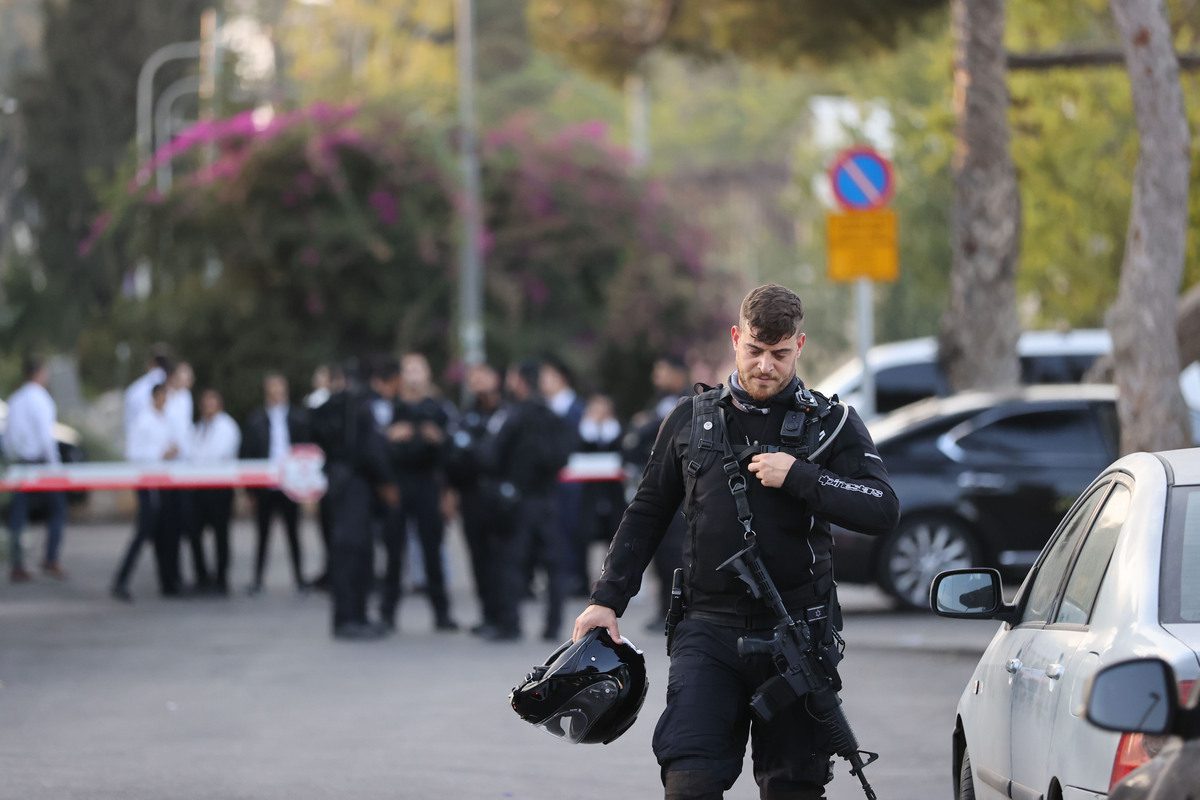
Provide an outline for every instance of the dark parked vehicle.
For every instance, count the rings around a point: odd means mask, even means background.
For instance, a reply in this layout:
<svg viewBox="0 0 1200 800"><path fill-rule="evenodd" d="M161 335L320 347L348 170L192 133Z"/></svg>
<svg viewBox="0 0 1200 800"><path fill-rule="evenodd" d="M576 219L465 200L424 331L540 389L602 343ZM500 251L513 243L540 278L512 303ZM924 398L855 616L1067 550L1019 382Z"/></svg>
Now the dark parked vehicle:
<svg viewBox="0 0 1200 800"><path fill-rule="evenodd" d="M1181 738L1166 745L1156 757L1127 776L1109 794L1110 800L1188 800L1195 797L1200 789L1200 683L1177 682L1172 667L1160 658L1143 658L1110 665L1094 676L1088 689L1086 715L1089 722L1104 730L1160 737L1172 736ZM1191 699L1182 703L1176 692L1177 686L1182 693L1190 690Z"/></svg>
<svg viewBox="0 0 1200 800"><path fill-rule="evenodd" d="M921 401L871 424L871 433L888 470L901 505L900 523L890 536L873 538L834 527L838 581L853 583L877 583L906 607L928 609L929 585L941 570L991 565L1017 580L1028 570L1063 515L1092 479L1117 457L1118 433L1114 387L1095 385L1030 386L1010 392L972 392Z"/></svg>

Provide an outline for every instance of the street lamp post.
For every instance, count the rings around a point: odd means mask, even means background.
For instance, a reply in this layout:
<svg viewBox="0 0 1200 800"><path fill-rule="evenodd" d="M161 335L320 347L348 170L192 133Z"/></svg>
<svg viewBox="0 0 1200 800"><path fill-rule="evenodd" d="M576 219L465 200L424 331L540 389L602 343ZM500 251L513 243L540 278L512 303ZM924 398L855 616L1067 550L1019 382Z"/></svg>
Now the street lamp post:
<svg viewBox="0 0 1200 800"><path fill-rule="evenodd" d="M155 105L155 148L160 149L170 142L173 134L171 123L173 105L183 97L200 91L200 78L194 75L182 78L171 84L159 97ZM156 168L156 187L159 193L165 195L170 189L173 177L173 167L170 159L162 159Z"/></svg>
<svg viewBox="0 0 1200 800"><path fill-rule="evenodd" d="M165 64L171 61L200 57L201 43L197 41L172 43L159 48L147 58L139 71L136 106L136 137L139 165L143 165L148 162L152 155L153 95L153 82L156 72Z"/></svg>
<svg viewBox="0 0 1200 800"><path fill-rule="evenodd" d="M462 217L463 230L460 249L460 346L466 364L477 364L485 361L483 315L483 269L481 248L482 218L481 186L474 98L475 80L473 19L473 0L456 0L455 30L458 82L460 159L463 176Z"/></svg>

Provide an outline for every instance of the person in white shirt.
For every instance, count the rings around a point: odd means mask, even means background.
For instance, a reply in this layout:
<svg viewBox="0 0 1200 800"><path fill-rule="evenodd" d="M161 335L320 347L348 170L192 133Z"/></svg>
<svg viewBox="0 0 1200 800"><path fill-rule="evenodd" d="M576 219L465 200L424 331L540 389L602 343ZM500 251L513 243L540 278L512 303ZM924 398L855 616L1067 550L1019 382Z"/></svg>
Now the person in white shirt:
<svg viewBox="0 0 1200 800"><path fill-rule="evenodd" d="M47 390L48 370L39 359L29 358L24 365L25 383L9 398L7 425L3 440L6 457L13 464L59 464L61 457L52 431L56 420L56 404ZM67 577L59 562L66 510L65 495L61 492L43 493L48 507L45 557L41 566L44 573L60 580ZM13 583L28 582L32 576L24 567L21 536L28 521L30 493L15 492L12 497L9 516L11 569L10 578Z"/></svg>
<svg viewBox="0 0 1200 800"><path fill-rule="evenodd" d="M138 510L135 530L113 582L111 593L118 600L132 602L128 584L143 544L153 542L160 589L163 596L178 596L180 592L178 556L178 525L177 492L154 489L138 489ZM130 461L151 464L176 460L182 450L166 413L167 387L161 383L151 389L151 406L143 410L130 429L126 445L126 458Z"/></svg>
<svg viewBox="0 0 1200 800"><path fill-rule="evenodd" d="M167 387L167 399L164 411L171 424L175 437L181 449L180 459L188 459L191 442L194 414L193 396L191 390L194 384L194 373L189 363L182 361L175 365L166 381Z"/></svg>
<svg viewBox="0 0 1200 800"><path fill-rule="evenodd" d="M233 500L233 488L197 489L192 494L192 523L188 531L195 572L197 593L229 594L227 576L230 560L229 529ZM238 457L241 440L240 430L234 419L223 410L223 397L215 389L207 389L200 396L201 418L193 428L190 451L190 460L197 463L214 463L235 461ZM216 552L215 571L210 577L203 545L203 532L208 527L212 528Z"/></svg>
<svg viewBox="0 0 1200 800"><path fill-rule="evenodd" d="M170 360L163 345L156 345L147 363L147 372L127 387L124 393L123 406L123 430L126 437L126 447L134 426L144 410L151 406L151 391L153 387L166 381L171 369Z"/></svg>

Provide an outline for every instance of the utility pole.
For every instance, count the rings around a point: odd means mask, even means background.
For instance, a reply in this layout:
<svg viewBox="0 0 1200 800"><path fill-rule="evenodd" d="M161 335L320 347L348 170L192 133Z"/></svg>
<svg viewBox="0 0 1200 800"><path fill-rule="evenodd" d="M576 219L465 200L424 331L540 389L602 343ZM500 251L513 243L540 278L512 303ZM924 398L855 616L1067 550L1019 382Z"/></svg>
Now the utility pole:
<svg viewBox="0 0 1200 800"><path fill-rule="evenodd" d="M640 67L625 79L626 116L629 135L629 144L633 168L640 173L648 167L651 153L650 144L649 96L648 83L644 75L645 66Z"/></svg>
<svg viewBox="0 0 1200 800"><path fill-rule="evenodd" d="M455 0L455 39L459 94L459 144L462 175L462 231L460 249L459 337L462 356L467 365L483 363L485 359L483 315L483 268L481 248L482 220L482 204L477 125L475 113L475 66L473 0Z"/></svg>

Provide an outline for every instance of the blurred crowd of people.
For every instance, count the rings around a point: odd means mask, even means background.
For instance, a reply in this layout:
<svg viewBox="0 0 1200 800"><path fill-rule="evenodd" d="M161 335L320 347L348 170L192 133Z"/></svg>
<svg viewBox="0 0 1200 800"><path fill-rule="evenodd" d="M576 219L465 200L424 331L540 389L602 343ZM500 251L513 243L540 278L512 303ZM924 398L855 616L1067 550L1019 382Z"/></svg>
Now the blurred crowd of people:
<svg viewBox="0 0 1200 800"><path fill-rule="evenodd" d="M155 349L143 374L123 392L125 458L132 462L214 464L239 459L283 460L295 445L315 443L325 451L329 489L317 510L324 551L319 572L309 573L299 526L303 509L280 489L248 489L258 539L246 593L262 592L274 524L282 521L295 588L329 590L333 599L333 633L340 638L374 639L394 631L405 577L428 598L437 631L459 630L447 589L443 542L448 521L461 521L480 613L471 631L492 642L522 637L520 605L538 590L545 595L541 637L557 642L563 634L562 605L568 597L586 596L590 588L589 548L610 538L626 505L622 481L563 482L559 475L573 452L620 452L631 476L648 460L658 425L691 387L683 361L663 356L653 366L654 402L623 426L606 394L579 395L570 368L553 356L520 361L503 370L482 363L466 369L462 405L451 403L436 386L423 354L383 355L316 369L311 392L295 401L285 376L272 372L263 378L263 402L239 424L226 412L220 390L204 387L194 408L192 366ZM150 547L162 596L225 595L231 592L230 523L234 510L234 489L146 489L137 490L136 525L110 585L113 597L131 602L130 580L144 547ZM25 367L25 384L10 398L5 450L10 463L57 463L54 402L47 391L45 366L32 359ZM51 577L66 578L60 557L66 503L60 493L47 493L48 532L42 570ZM28 517L26 494L14 493L9 515L11 580L17 584L32 578L22 558L21 536ZM674 525L655 562L662 606L668 603L671 572L681 559L682 525Z"/></svg>

